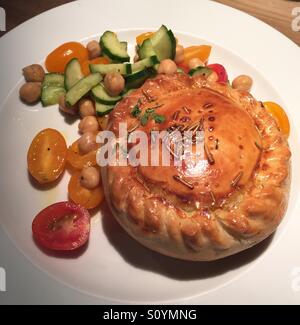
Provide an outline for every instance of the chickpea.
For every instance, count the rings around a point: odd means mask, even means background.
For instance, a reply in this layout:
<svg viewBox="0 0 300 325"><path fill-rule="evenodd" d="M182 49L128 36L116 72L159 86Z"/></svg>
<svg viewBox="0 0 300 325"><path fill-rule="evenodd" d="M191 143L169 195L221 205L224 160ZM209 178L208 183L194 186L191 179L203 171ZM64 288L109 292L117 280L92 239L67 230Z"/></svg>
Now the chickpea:
<svg viewBox="0 0 300 325"><path fill-rule="evenodd" d="M101 50L100 44L97 41L93 40L88 43L86 47L88 51L89 59L91 60L96 58L100 56L102 51Z"/></svg>
<svg viewBox="0 0 300 325"><path fill-rule="evenodd" d="M100 181L100 174L97 168L93 167L85 167L81 172L80 181L81 185L86 188L89 189L93 189L97 187L99 185Z"/></svg>
<svg viewBox="0 0 300 325"><path fill-rule="evenodd" d="M198 58L193 58L189 61L188 65L190 69L194 69L200 66L205 66L204 62Z"/></svg>
<svg viewBox="0 0 300 325"><path fill-rule="evenodd" d="M159 65L158 70L159 75L160 74L172 74L176 72L177 71L177 67L175 63L175 62L170 59L165 59L164 61L163 59Z"/></svg>
<svg viewBox="0 0 300 325"><path fill-rule="evenodd" d="M24 68L23 69L23 73L24 77L27 82L41 82L44 80L45 72L42 66L38 64L34 64L27 66Z"/></svg>
<svg viewBox="0 0 300 325"><path fill-rule="evenodd" d="M249 92L251 90L253 82L252 78L246 75L241 75L237 77L232 81L232 86L235 90L236 89L244 91L248 91Z"/></svg>
<svg viewBox="0 0 300 325"><path fill-rule="evenodd" d="M176 51L175 58L174 60L176 64L182 63L184 60L184 47L180 45L178 45L176 47Z"/></svg>
<svg viewBox="0 0 300 325"><path fill-rule="evenodd" d="M73 116L76 116L77 112L77 107L75 106L68 106L65 100L65 96L63 94L59 99L59 110L63 112Z"/></svg>
<svg viewBox="0 0 300 325"><path fill-rule="evenodd" d="M79 113L82 119L83 118L87 116L95 116L96 114L95 110L94 103L92 100L88 99L81 99L79 102Z"/></svg>
<svg viewBox="0 0 300 325"><path fill-rule="evenodd" d="M106 91L107 89L108 94L112 96L116 96L120 94L123 90L125 86L125 81L123 77L120 73L113 72L113 73L107 73L104 79L104 84Z"/></svg>
<svg viewBox="0 0 300 325"><path fill-rule="evenodd" d="M99 130L99 126L97 118L94 116L87 116L83 118L79 124L78 128L81 133L92 132L97 131Z"/></svg>
<svg viewBox="0 0 300 325"><path fill-rule="evenodd" d="M214 71L207 77L207 81L212 82L217 82L219 78L217 73Z"/></svg>
<svg viewBox="0 0 300 325"><path fill-rule="evenodd" d="M38 101L40 97L41 93L41 83L39 82L28 82L24 84L20 87L19 93L21 100L28 104L32 104Z"/></svg>
<svg viewBox="0 0 300 325"><path fill-rule="evenodd" d="M90 132L86 132L79 138L78 143L78 147L81 154L86 154L91 151L97 149L96 136L94 133Z"/></svg>

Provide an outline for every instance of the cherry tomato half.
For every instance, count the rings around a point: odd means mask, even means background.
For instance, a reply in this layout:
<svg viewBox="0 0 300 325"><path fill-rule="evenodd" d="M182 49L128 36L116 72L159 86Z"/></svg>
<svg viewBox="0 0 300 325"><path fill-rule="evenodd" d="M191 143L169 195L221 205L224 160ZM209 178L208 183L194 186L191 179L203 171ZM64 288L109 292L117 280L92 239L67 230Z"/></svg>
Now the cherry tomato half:
<svg viewBox="0 0 300 325"><path fill-rule="evenodd" d="M207 67L213 70L218 76L218 82L223 83L227 83L228 81L228 75L226 71L226 70L223 65L219 64L211 64L207 66Z"/></svg>
<svg viewBox="0 0 300 325"><path fill-rule="evenodd" d="M89 75L90 73L89 65L92 64L106 64L110 63L110 60L106 57L99 57L92 60L88 60L84 61L81 63L81 67L82 71L85 76Z"/></svg>
<svg viewBox="0 0 300 325"><path fill-rule="evenodd" d="M46 69L47 67L48 72L57 72L64 73L65 68L67 64L71 59L76 58L81 62L88 60L88 52L86 48L80 43L76 42L69 42L61 45L51 52L47 57L45 63Z"/></svg>
<svg viewBox="0 0 300 325"><path fill-rule="evenodd" d="M91 190L86 188L81 185L80 181L81 173L80 171L76 171L71 177L70 182L69 180L68 190L69 198L74 202L78 204L79 204L87 209L92 209L100 205L104 199L104 195L103 190L101 185Z"/></svg>
<svg viewBox="0 0 300 325"><path fill-rule="evenodd" d="M52 182L59 178L59 177L63 172L65 168L67 153L67 148L65 140L63 136L56 130L48 128L38 133L32 141L28 151L27 158L28 169L30 174L41 184Z"/></svg>
<svg viewBox="0 0 300 325"><path fill-rule="evenodd" d="M49 206L41 211L33 220L32 227L33 236L40 245L48 249L55 250L60 250L64 251L69 250L73 250L85 244L89 238L90 228L90 216L88 211L84 208L71 202L60 202Z"/></svg>
<svg viewBox="0 0 300 325"><path fill-rule="evenodd" d="M136 39L136 43L139 45L141 45L144 41L145 40L151 37L154 33L152 32L147 32L143 33L137 36Z"/></svg>
<svg viewBox="0 0 300 325"><path fill-rule="evenodd" d="M94 150L86 154L82 155L79 150L78 145L78 140L77 140L68 148L67 155L67 161L73 168L81 170L85 167L91 166L95 166L97 164L96 159L97 150Z"/></svg>
<svg viewBox="0 0 300 325"><path fill-rule="evenodd" d="M263 104L266 109L270 112L277 122L278 125L283 134L288 138L290 133L290 125L288 117L283 108L279 105L273 102L264 102Z"/></svg>

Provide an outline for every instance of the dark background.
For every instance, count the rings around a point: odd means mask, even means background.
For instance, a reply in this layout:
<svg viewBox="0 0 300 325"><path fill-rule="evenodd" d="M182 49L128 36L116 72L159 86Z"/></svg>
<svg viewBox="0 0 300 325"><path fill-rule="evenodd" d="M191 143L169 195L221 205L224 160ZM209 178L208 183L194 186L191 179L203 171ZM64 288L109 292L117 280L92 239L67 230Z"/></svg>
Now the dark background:
<svg viewBox="0 0 300 325"><path fill-rule="evenodd" d="M292 0L214 0L214 1L236 8L245 12L262 20L275 28L299 45L300 45L300 31L298 32L293 31L291 25L294 18L292 15L293 8L300 7L300 0L290 1ZM6 12L6 31L9 31L20 24L29 19L45 11L72 1L73 0L0 0L0 7L4 8ZM6 33L4 32L0 32L0 37ZM141 7L143 2L148 0L141 0ZM104 2L110 0L100 0ZM127 0L119 0L123 2Z"/></svg>
<svg viewBox="0 0 300 325"><path fill-rule="evenodd" d="M73 1L71 0L0 0L0 6L6 10L6 32L10 31L10 30L29 19L43 12L58 6ZM0 37L6 33L4 32L0 32Z"/></svg>
<svg viewBox="0 0 300 325"><path fill-rule="evenodd" d="M300 7L300 0L214 0L214 1L236 8L260 19L272 26L299 45L300 45L300 31L296 32L292 30L291 25L294 18L292 15L293 8ZM6 31L10 30L27 20L45 11L72 1L73 0L0 0L0 7L3 7L6 11ZM0 32L0 37L6 33L4 32ZM148 0L141 0L141 7L143 2ZM110 0L100 0L104 2ZM123 2L127 0L119 0Z"/></svg>

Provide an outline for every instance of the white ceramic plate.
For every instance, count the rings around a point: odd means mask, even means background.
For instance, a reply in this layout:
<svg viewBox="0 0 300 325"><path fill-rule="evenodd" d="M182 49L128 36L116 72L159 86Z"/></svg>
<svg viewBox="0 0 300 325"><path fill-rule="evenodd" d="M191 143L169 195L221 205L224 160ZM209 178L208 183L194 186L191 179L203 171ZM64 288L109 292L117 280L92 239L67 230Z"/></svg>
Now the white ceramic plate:
<svg viewBox="0 0 300 325"><path fill-rule="evenodd" d="M38 286L32 287L36 280L28 272L32 268L6 241L0 250L8 260L10 250L20 272L15 274L21 274L26 283L21 292L10 292L10 300L18 300L17 295L26 296L33 302L41 295L46 303L54 300L49 296L55 292L55 303L78 302L74 297L80 297L80 302L169 303L211 303L283 302L300 303L300 282L298 278L300 263L299 215L300 211L298 189L300 177L298 168L293 168L292 186L289 207L286 217L274 236L256 247L238 255L212 263L192 263L179 261L156 254L142 247L127 236L116 223L108 211L95 215L92 222L92 230L89 245L83 253L65 257L45 254L34 243L31 236L31 222L36 213L49 204L67 199L68 173L58 186L46 191L40 191L30 183L26 168L26 155L28 147L35 134L43 128L52 127L61 131L69 144L77 137L77 123L67 125L55 106L44 108L40 105L29 107L22 104L18 98L18 89L23 81L21 73L22 67L32 63L42 62L47 54L59 44L72 40L85 41L98 37L107 29L117 31L121 38L128 41L133 50L135 36L142 31L153 30L163 23L173 30L183 45L209 43L214 46L210 62L224 63L231 78L242 73L251 75L254 80L253 94L259 99L276 101L284 106L289 115L292 126L290 141L293 155L292 166L299 166L298 137L296 125L300 123L299 105L300 101L300 77L299 48L285 37L266 25L240 12L209 1L162 1L154 0L142 3L136 0L118 1L91 1L74 2L47 12L18 27L0 40L0 56L1 76L0 99L1 105L0 122L1 174L0 196L1 220L2 227L16 247L36 266L47 273L39 281L44 284L44 293L39 292ZM57 284L64 283L75 290ZM27 270L27 274L22 274L21 269Z"/></svg>

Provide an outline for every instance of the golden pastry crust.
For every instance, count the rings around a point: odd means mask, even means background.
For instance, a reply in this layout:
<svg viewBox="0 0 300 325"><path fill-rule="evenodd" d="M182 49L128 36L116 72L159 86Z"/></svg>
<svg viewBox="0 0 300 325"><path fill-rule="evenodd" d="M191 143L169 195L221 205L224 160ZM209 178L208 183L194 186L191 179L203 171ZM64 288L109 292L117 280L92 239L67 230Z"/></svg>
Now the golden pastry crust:
<svg viewBox="0 0 300 325"><path fill-rule="evenodd" d="M167 117L166 121L160 124L150 121L140 129L150 133L150 129L166 130L176 123L188 124L201 120L204 128L206 148L205 155L207 163L200 174L192 175L189 168L154 166L125 167L111 166L102 168L102 175L106 198L114 215L123 228L134 238L146 247L166 255L181 259L199 261L215 260L238 252L254 245L270 235L276 228L284 215L288 201L290 166L290 152L287 141L278 128L276 123L267 110L248 93L235 90L223 84L209 82L201 77L191 77L181 74L169 75L160 75L148 81L139 89L130 94L117 105L110 117L108 128L117 135L119 122L127 121L128 129L132 129L138 120L130 114L139 99L142 111L158 103L156 112ZM174 179L174 173L185 177L188 173L193 189ZM208 155L212 155L214 162L210 164Z"/></svg>

